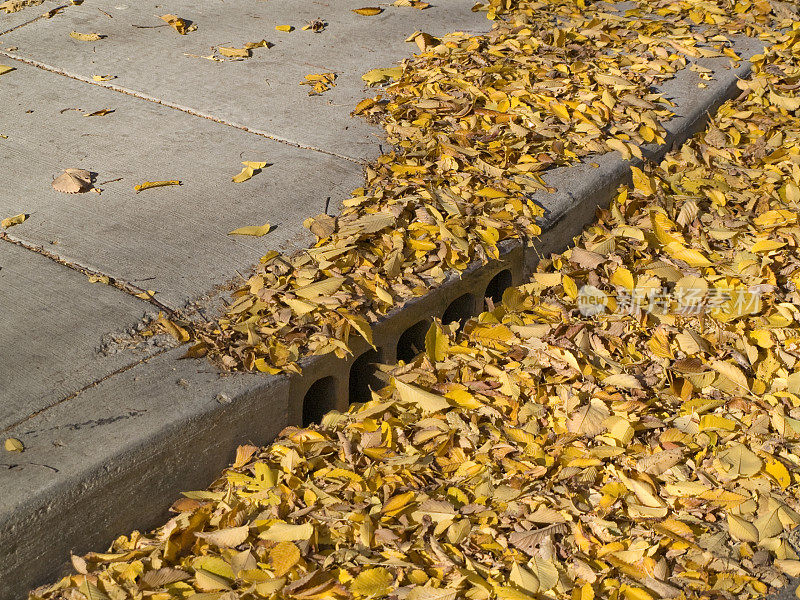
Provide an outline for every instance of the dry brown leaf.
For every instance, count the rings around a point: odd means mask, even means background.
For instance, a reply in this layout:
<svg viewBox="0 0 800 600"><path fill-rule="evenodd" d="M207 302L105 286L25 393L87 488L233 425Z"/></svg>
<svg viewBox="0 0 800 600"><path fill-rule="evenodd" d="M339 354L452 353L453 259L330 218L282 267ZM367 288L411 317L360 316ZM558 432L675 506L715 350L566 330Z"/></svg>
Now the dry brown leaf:
<svg viewBox="0 0 800 600"><path fill-rule="evenodd" d="M188 22L184 19L174 14L165 14L165 15L158 16L177 32L182 35L185 35L189 32L196 30L196 26Z"/></svg>
<svg viewBox="0 0 800 600"><path fill-rule="evenodd" d="M87 170L72 168L67 168L53 180L52 187L57 191L70 194L81 193L92 190L91 173Z"/></svg>

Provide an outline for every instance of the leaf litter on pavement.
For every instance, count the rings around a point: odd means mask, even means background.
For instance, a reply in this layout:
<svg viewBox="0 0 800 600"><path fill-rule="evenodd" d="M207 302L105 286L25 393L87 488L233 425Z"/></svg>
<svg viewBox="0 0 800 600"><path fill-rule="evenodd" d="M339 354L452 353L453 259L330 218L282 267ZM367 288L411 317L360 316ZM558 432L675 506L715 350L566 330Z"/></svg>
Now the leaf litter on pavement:
<svg viewBox="0 0 800 600"><path fill-rule="evenodd" d="M598 10L576 10L573 4L535 4L519 5L507 19L498 21L490 34L476 36L459 33L437 38L419 31L410 38L422 51L403 66L372 70L363 77L370 84L392 81L379 97L361 101L354 112L382 123L395 150L368 167L366 185L356 190L339 217L321 215L311 222L319 239L314 247L291 258L268 254L246 285L236 292L228 313L217 324L197 329L191 356L208 355L228 369L295 370L300 356L328 353L347 355L349 336L363 329L359 320L374 321L400 303L424 293L470 263L498 257L498 244L510 238L531 239L541 231L536 223L543 210L530 199L531 194L548 188L541 178L542 171L579 162L580 158L614 149L626 157L641 157L640 144L664 142L663 121L672 116L671 103L652 89L699 57L722 56L738 61L722 34L702 35L682 18L638 18ZM326 292L307 299L297 294L308 286L318 286Z"/></svg>
<svg viewBox="0 0 800 600"><path fill-rule="evenodd" d="M311 86L312 89L307 93L310 95L319 95L327 91L336 86L335 80L337 74L328 72L326 73L322 73L310 74L305 76L305 80L299 84Z"/></svg>
<svg viewBox="0 0 800 600"><path fill-rule="evenodd" d="M800 122L795 92L800 73L800 25L783 2L655 2L630 10L626 22L588 8L576 16L570 3L497 1L483 7L499 24L488 37L447 36L361 112L381 117L398 150L378 160L339 218L321 215L305 223L320 240L302 259L270 253L228 310L227 320L196 342L231 368L287 370L302 353L346 352L350 329L368 333L368 321L476 259L492 258L501 239L534 236L539 209L525 195L544 186L535 173L609 148L635 156L634 144L664 136L660 122L669 112L648 88L683 51L700 51L681 37L679 53L665 33L704 22L708 39L739 32L760 33L770 47L753 59L754 78L739 83L743 95L720 108L706 129L657 165L632 170L633 179L566 252L542 260L528 283L506 290L500 303L467 323L462 332L436 322L426 336L424 352L409 364L387 368L390 384L344 413L330 412L316 426L287 428L269 447L239 446L235 461L208 490L188 492L172 506L176 516L152 532L119 537L108 551L73 558L76 573L31 594L32 599L130 598L229 600L244 598L471 600L718 598L756 599L800 573L800 375L800 270L798 216L800 205ZM581 23L573 29L544 26L546 10ZM522 56L529 62L530 79L503 65ZM585 61L554 60L559 47L581 53ZM599 45L625 48L621 54L590 50ZM614 73L607 57L629 63ZM596 75L626 78L603 83ZM645 19L648 6L662 18ZM559 86L535 86L555 77Z"/></svg>

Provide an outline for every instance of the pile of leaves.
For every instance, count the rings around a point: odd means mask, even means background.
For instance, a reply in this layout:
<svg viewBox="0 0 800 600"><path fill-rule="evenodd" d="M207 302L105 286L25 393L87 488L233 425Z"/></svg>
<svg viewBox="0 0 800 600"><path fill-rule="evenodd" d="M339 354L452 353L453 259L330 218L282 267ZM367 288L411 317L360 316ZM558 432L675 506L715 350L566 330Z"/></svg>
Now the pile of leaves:
<svg viewBox="0 0 800 600"><path fill-rule="evenodd" d="M268 448L239 447L236 461L208 491L189 492L173 506L178 514L155 532L119 538L107 553L91 553L73 561L78 572L30 599L133 598L220 600L271 598L359 598L517 600L540 598L758 598L800 565L789 535L798 522L798 421L782 410L796 413L800 398L777 378L770 381L770 394L758 398L731 385L725 369L700 389L671 375L666 360L643 375L610 381L608 364L628 364L631 353L650 354L646 335L610 318L593 324L561 322L576 308L545 303L522 289L508 291L504 304L469 324L467 334L455 339L437 326L429 332L426 353L413 364L396 370L392 384L346 414L327 414L320 426L288 429ZM583 333L600 342L622 335L628 342L596 354L567 344ZM725 361L724 349L693 352L698 363Z"/></svg>
<svg viewBox="0 0 800 600"><path fill-rule="evenodd" d="M486 8L497 23L488 35L451 34L439 39L419 31L410 38L422 51L399 68L384 69L372 80L395 79L380 96L362 101L354 112L382 123L395 150L382 156L366 169L366 185L354 191L340 216L320 215L305 222L318 241L314 246L289 258L272 252L263 257L255 273L233 295L233 302L219 320L204 327L186 322L176 324L194 339L189 356L209 356L225 368L276 372L298 370L296 363L303 356L330 353L346 356L351 334L371 339L370 323L408 299L423 294L474 261L485 261L498 256L498 244L513 237L530 240L541 231L535 222L543 210L530 199L533 193L547 188L540 173L594 154L615 150L627 158L641 155L641 144L664 142L663 121L672 115L668 101L655 91L656 86L700 57L725 56L737 60L722 29L698 25L671 4L656 14L642 8L614 12L607 3L523 2L499 11L500 5ZM753 6L747 15L761 15ZM750 25L733 31L751 31Z"/></svg>
<svg viewBox="0 0 800 600"><path fill-rule="evenodd" d="M393 368L391 383L345 413L329 413L318 426L288 428L268 447L240 446L235 463L206 491L188 492L172 506L177 515L152 533L119 537L108 552L73 558L76 573L31 594L32 600L129 598L219 600L270 598L440 600L626 599L759 598L800 572L800 292L800 228L800 100L795 94L800 75L800 24L774 37L768 51L754 58L755 77L741 84L743 96L722 106L706 130L655 167L634 173L634 186L621 188L611 207L565 253L541 262L530 283L506 291L500 304L467 323L460 333L436 323L426 337L426 351L410 364ZM681 312L681 291L725 292L724 301ZM757 303L739 303L737 292L759 295ZM587 313L586 294L600 301Z"/></svg>

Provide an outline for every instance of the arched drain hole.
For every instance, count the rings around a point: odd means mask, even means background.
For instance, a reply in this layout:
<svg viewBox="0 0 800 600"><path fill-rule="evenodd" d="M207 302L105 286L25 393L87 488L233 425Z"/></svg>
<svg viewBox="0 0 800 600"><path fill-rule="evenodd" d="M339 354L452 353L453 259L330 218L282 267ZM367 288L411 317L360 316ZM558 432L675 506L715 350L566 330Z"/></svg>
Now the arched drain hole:
<svg viewBox="0 0 800 600"><path fill-rule="evenodd" d="M421 352L425 350L425 336L430 326L430 321L426 319L417 323L406 330L400 337L397 344L397 361L401 360L407 363L411 361Z"/></svg>
<svg viewBox="0 0 800 600"><path fill-rule="evenodd" d="M302 423L304 427L314 423L318 423L326 413L336 408L336 382L334 377L330 376L317 381L310 387L305 396L303 402L303 408Z"/></svg>
<svg viewBox="0 0 800 600"><path fill-rule="evenodd" d="M447 325L454 321L459 322L459 327L463 326L466 321L474 315L475 297L471 294L467 293L453 300L444 312L442 316L442 324Z"/></svg>
<svg viewBox="0 0 800 600"><path fill-rule="evenodd" d="M508 288L512 286L512 275L510 270L503 270L496 274L489 283L484 294L484 298L490 298L495 305L499 304L501 302L504 291Z"/></svg>
<svg viewBox="0 0 800 600"><path fill-rule="evenodd" d="M349 377L349 401L351 404L357 402L366 402L372 399L370 389L375 390L385 387L385 383L375 376L376 370L375 365L380 362L378 352L374 350L369 350L357 358L351 366Z"/></svg>

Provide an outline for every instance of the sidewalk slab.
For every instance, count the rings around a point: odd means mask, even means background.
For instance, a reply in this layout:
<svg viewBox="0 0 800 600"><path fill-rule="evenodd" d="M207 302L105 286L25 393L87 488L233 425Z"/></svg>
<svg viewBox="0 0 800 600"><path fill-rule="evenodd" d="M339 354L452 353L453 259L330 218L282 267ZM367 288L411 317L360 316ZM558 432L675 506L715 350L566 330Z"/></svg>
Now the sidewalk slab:
<svg viewBox="0 0 800 600"><path fill-rule="evenodd" d="M0 180L0 215L29 214L27 221L7 231L10 237L45 247L63 259L156 292L158 301L178 309L239 273L244 273L270 249L290 253L306 246L314 237L301 225L304 219L324 212L328 196L333 211L352 190L364 183L361 165L323 153L300 149L227 126L18 63L17 69L3 76L0 99L5 111L0 149L6 175ZM65 168L83 168L96 173L96 185L103 193L69 194L54 191L50 182ZM271 164L247 182L235 183L230 178L240 172L244 160L265 161ZM228 235L233 229L269 222L276 228L264 237ZM134 186L143 181L180 180L182 185L134 192ZM86 117L74 107L89 112L110 108L113 112L104 116Z"/></svg>
<svg viewBox="0 0 800 600"><path fill-rule="evenodd" d="M108 285L89 283L87 276L0 238L0 431L4 431L93 383L142 360L147 353L130 351L106 355L100 350L106 334L136 325L152 306Z"/></svg>
<svg viewBox="0 0 800 600"><path fill-rule="evenodd" d="M403 40L419 29L436 36L458 30L487 32L491 25L484 13L471 13L469 0L438 2L426 10L386 5L381 15L366 18L351 11L360 6L349 0L263 2L258 0L207 1L175 0L165 3L154 0L93 0L3 36L2 45L19 47L11 55L36 61L90 81L93 75L114 75L117 79L104 83L264 132L278 139L358 159L378 156L381 131L360 119L351 119L348 114L365 95L362 74L371 68L392 66L418 49ZM232 62L216 62L197 57L213 55L212 46L240 47L264 39L275 46L255 49L251 58ZM309 73L332 72L337 74L336 87L322 95L309 97L309 87L300 84ZM167 12L191 20L198 29L182 36L157 18ZM106 38L96 42L81 42L69 37L72 31L106 34ZM319 18L329 23L320 33L300 30L307 22ZM274 30L276 25L292 25L296 30L287 33Z"/></svg>

